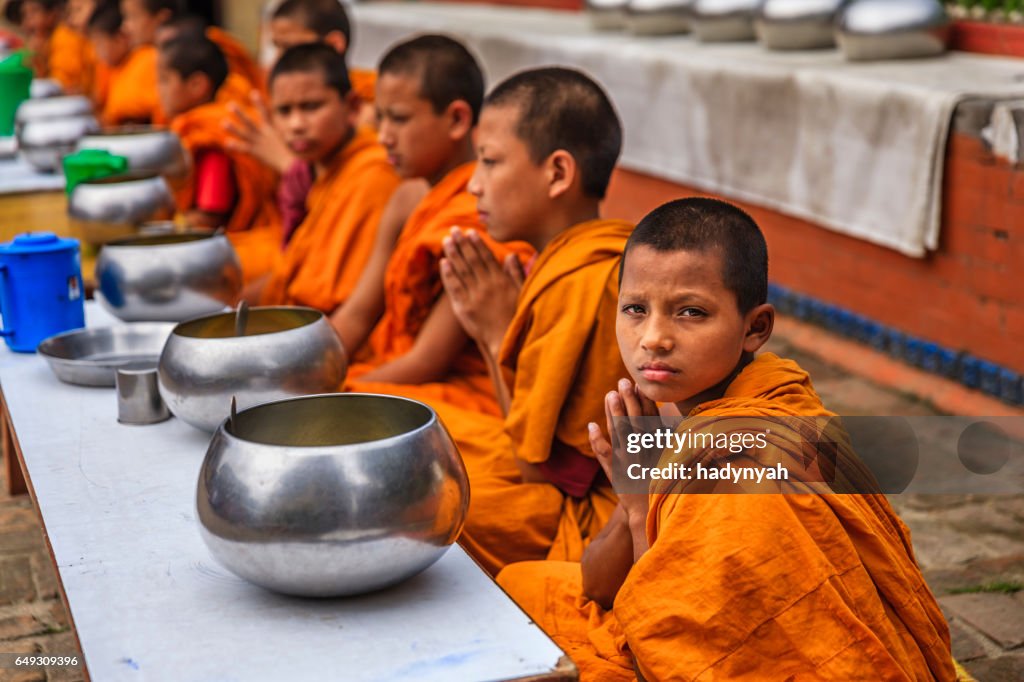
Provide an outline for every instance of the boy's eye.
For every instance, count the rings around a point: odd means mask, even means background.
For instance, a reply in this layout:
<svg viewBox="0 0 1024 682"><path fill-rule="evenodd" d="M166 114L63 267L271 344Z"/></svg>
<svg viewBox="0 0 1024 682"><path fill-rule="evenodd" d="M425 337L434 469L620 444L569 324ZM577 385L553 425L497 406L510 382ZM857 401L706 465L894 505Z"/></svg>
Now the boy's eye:
<svg viewBox="0 0 1024 682"><path fill-rule="evenodd" d="M315 111L322 107L323 102L317 101L310 101L301 103L299 108L304 112L308 112Z"/></svg>
<svg viewBox="0 0 1024 682"><path fill-rule="evenodd" d="M622 312L628 315L641 315L645 313L645 310L642 305L636 304L627 304L622 307Z"/></svg>
<svg viewBox="0 0 1024 682"><path fill-rule="evenodd" d="M485 157L481 157L479 160L480 163L485 166L490 167L495 165L497 161L496 159Z"/></svg>
<svg viewBox="0 0 1024 682"><path fill-rule="evenodd" d="M699 308L689 307L681 310L679 314L684 317L699 317L704 316L707 314Z"/></svg>

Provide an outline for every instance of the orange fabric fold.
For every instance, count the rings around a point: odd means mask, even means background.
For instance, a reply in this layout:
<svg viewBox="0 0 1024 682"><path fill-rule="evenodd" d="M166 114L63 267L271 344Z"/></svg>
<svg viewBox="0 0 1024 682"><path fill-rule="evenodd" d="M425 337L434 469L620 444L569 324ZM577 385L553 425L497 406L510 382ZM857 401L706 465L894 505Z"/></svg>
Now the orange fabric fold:
<svg viewBox="0 0 1024 682"><path fill-rule="evenodd" d="M181 139L183 146L192 158L203 149L217 149L227 154L231 159L237 191L237 201L225 228L242 262L244 279L250 281L271 271L280 251L280 219L275 197L277 178L271 170L250 156L230 151L225 146L226 136L222 123L230 114L226 102L218 100L195 108L175 117L170 127ZM175 194L178 210L184 212L194 206L194 179L191 174L183 178L167 178Z"/></svg>
<svg viewBox="0 0 1024 682"><path fill-rule="evenodd" d="M592 458L587 433L587 422L604 420L603 397L625 373L615 338L618 264L632 225L618 220L594 220L570 228L553 240L536 259L519 295L516 311L498 358L512 397L508 417L488 421L447 412L449 426L466 462L473 492L469 516L460 543L493 574L509 563L536 559L579 560L585 547L607 522L618 500ZM555 483L523 483L515 458L542 466L559 461L583 460L592 465L581 496L568 495Z"/></svg>
<svg viewBox="0 0 1024 682"><path fill-rule="evenodd" d="M106 89L101 116L101 123L105 126L116 126L128 124L166 124L166 117L162 110L157 89L157 50L152 44L134 48L122 63L108 69Z"/></svg>
<svg viewBox="0 0 1024 682"><path fill-rule="evenodd" d="M259 88L264 79L263 73L258 64L241 42L231 34L217 27L208 27L205 35L220 48L228 63L230 73L237 75L246 80L250 85L250 89Z"/></svg>
<svg viewBox="0 0 1024 682"><path fill-rule="evenodd" d="M377 72L374 70L352 68L348 70L352 88L364 102L371 103L375 102L375 90L377 78Z"/></svg>
<svg viewBox="0 0 1024 682"><path fill-rule="evenodd" d="M65 94L80 94L91 95L94 88L94 75L97 59L92 45L84 35L62 23L57 26L50 37L48 64L48 76L61 84Z"/></svg>
<svg viewBox="0 0 1024 682"><path fill-rule="evenodd" d="M476 230L500 260L513 251L525 256L530 250L528 246L498 244L489 238L479 219L476 200L466 189L474 170L474 163L467 163L451 171L427 193L408 218L389 260L385 275L385 311L368 339L363 362L350 367L346 391L393 394L426 401L443 401L482 413L499 414L493 385L485 364L473 342L467 341L445 381L414 385L358 381L363 374L409 352L433 307L443 292L439 267L443 252L442 242L453 226Z"/></svg>
<svg viewBox="0 0 1024 682"><path fill-rule="evenodd" d="M261 305L305 305L330 313L347 299L358 282L372 249L383 209L400 180L388 162L384 148L377 143L375 132L361 129L335 157L324 174L316 179L307 198L308 213L276 264L263 291Z"/></svg>
<svg viewBox="0 0 1024 682"><path fill-rule="evenodd" d="M630 680L634 663L647 679L908 679L955 680L948 627L914 559L909 533L881 494L681 494L667 487L651 494L647 531L650 548L633 567L618 594L612 612L605 612L582 596L581 584L573 575L531 563L511 567L498 580L541 626L565 639L582 671L619 668L618 676ZM722 399L700 405L679 428L684 429L712 417L831 416L814 391L808 376L794 363L765 353L745 368L730 385ZM706 461L707 451L666 453L661 463ZM860 466L852 452L839 452L838 459L854 481ZM612 675L586 675L581 680L615 679Z"/></svg>

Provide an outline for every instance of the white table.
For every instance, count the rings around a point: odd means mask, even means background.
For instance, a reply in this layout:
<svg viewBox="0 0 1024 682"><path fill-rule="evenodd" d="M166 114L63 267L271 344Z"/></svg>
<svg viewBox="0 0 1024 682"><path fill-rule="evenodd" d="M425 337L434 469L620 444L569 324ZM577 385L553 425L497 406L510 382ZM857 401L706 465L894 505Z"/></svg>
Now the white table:
<svg viewBox="0 0 1024 682"><path fill-rule="evenodd" d="M36 170L20 157L15 155L7 155L5 147L9 138L0 138L0 195L25 193L30 192L62 190L65 188L65 179L62 173L43 173Z"/></svg>
<svg viewBox="0 0 1024 682"><path fill-rule="evenodd" d="M303 600L270 593L236 578L216 563L200 538L195 510L196 482L209 437L176 419L152 426L125 426L117 423L114 391L60 384L41 357L0 349L0 383L92 680L240 680L422 680L575 679L575 669L560 649L456 546L424 573L393 589L364 597L332 600ZM90 325L111 324L111 318L90 302L86 315Z"/></svg>

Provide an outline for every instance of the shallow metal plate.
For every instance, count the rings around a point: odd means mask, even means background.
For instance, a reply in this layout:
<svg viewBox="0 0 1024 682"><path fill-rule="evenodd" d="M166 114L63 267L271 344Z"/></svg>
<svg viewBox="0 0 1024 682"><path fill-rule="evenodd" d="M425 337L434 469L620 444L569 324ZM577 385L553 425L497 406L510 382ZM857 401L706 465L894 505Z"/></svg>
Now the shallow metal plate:
<svg viewBox="0 0 1024 682"><path fill-rule="evenodd" d="M74 330L57 335L43 341L38 348L38 352L45 357L56 376L62 381L73 384L89 386L114 387L116 368L128 365L135 367L150 366L156 368L163 348L168 337L174 328L174 323L134 323L110 327Z"/></svg>

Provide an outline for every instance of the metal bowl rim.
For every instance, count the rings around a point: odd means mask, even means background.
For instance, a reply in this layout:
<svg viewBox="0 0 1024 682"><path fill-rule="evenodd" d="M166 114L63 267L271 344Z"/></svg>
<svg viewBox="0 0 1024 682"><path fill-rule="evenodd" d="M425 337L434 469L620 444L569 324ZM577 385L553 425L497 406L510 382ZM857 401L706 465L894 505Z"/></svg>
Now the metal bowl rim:
<svg viewBox="0 0 1024 682"><path fill-rule="evenodd" d="M236 308L226 309L219 312L203 314L178 322L172 331L170 336L185 340L196 339L214 342L238 340L236 339L261 337L276 334L281 334L299 330L313 325L323 320L327 320L327 316L320 310L306 306L296 306L279 305L275 306L254 306L249 309L249 313L260 310L296 310L313 312L319 315L316 319L306 324L288 329L257 334L247 334L242 337L235 336L223 337L203 338L178 334L178 329L182 326L218 316L228 316L237 314Z"/></svg>
<svg viewBox="0 0 1024 682"><path fill-rule="evenodd" d="M129 249L180 246L185 246L197 243L203 243L221 237L227 239L225 235L215 232L205 232L197 230L185 230L183 231L164 234L136 235L117 239L106 243L103 248ZM195 237L195 238L151 244L136 243L154 239L159 237ZM162 221L149 221L147 222L174 223L171 219Z"/></svg>
<svg viewBox="0 0 1024 682"><path fill-rule="evenodd" d="M361 448L369 445L386 447L412 435L417 435L435 426L444 427L435 410L429 405L421 401L405 397L388 394L346 392L344 393L323 393L298 396L265 402L237 411L236 416L254 410L285 403L324 398L341 399L348 397L362 397L383 398L411 403L423 407L428 411L429 419L419 427L395 436L348 444L322 445L278 445L248 439L230 432L227 427L231 417L227 417L217 428L214 435L223 437L230 443L234 442L243 443L247 446L257 446L274 450L294 449L311 451L316 450L323 451L327 449L334 451Z"/></svg>
<svg viewBox="0 0 1024 682"><path fill-rule="evenodd" d="M141 332L150 331L157 331L161 328L168 328L169 333L174 323L153 321L142 321L101 327L84 327L66 331L44 339L37 347L37 353L47 359L63 363L74 363L78 366L102 367L111 367L110 363L101 361L82 359L70 358L54 354L49 347L66 338L78 336L87 337L96 336L113 335L118 331L137 329Z"/></svg>

